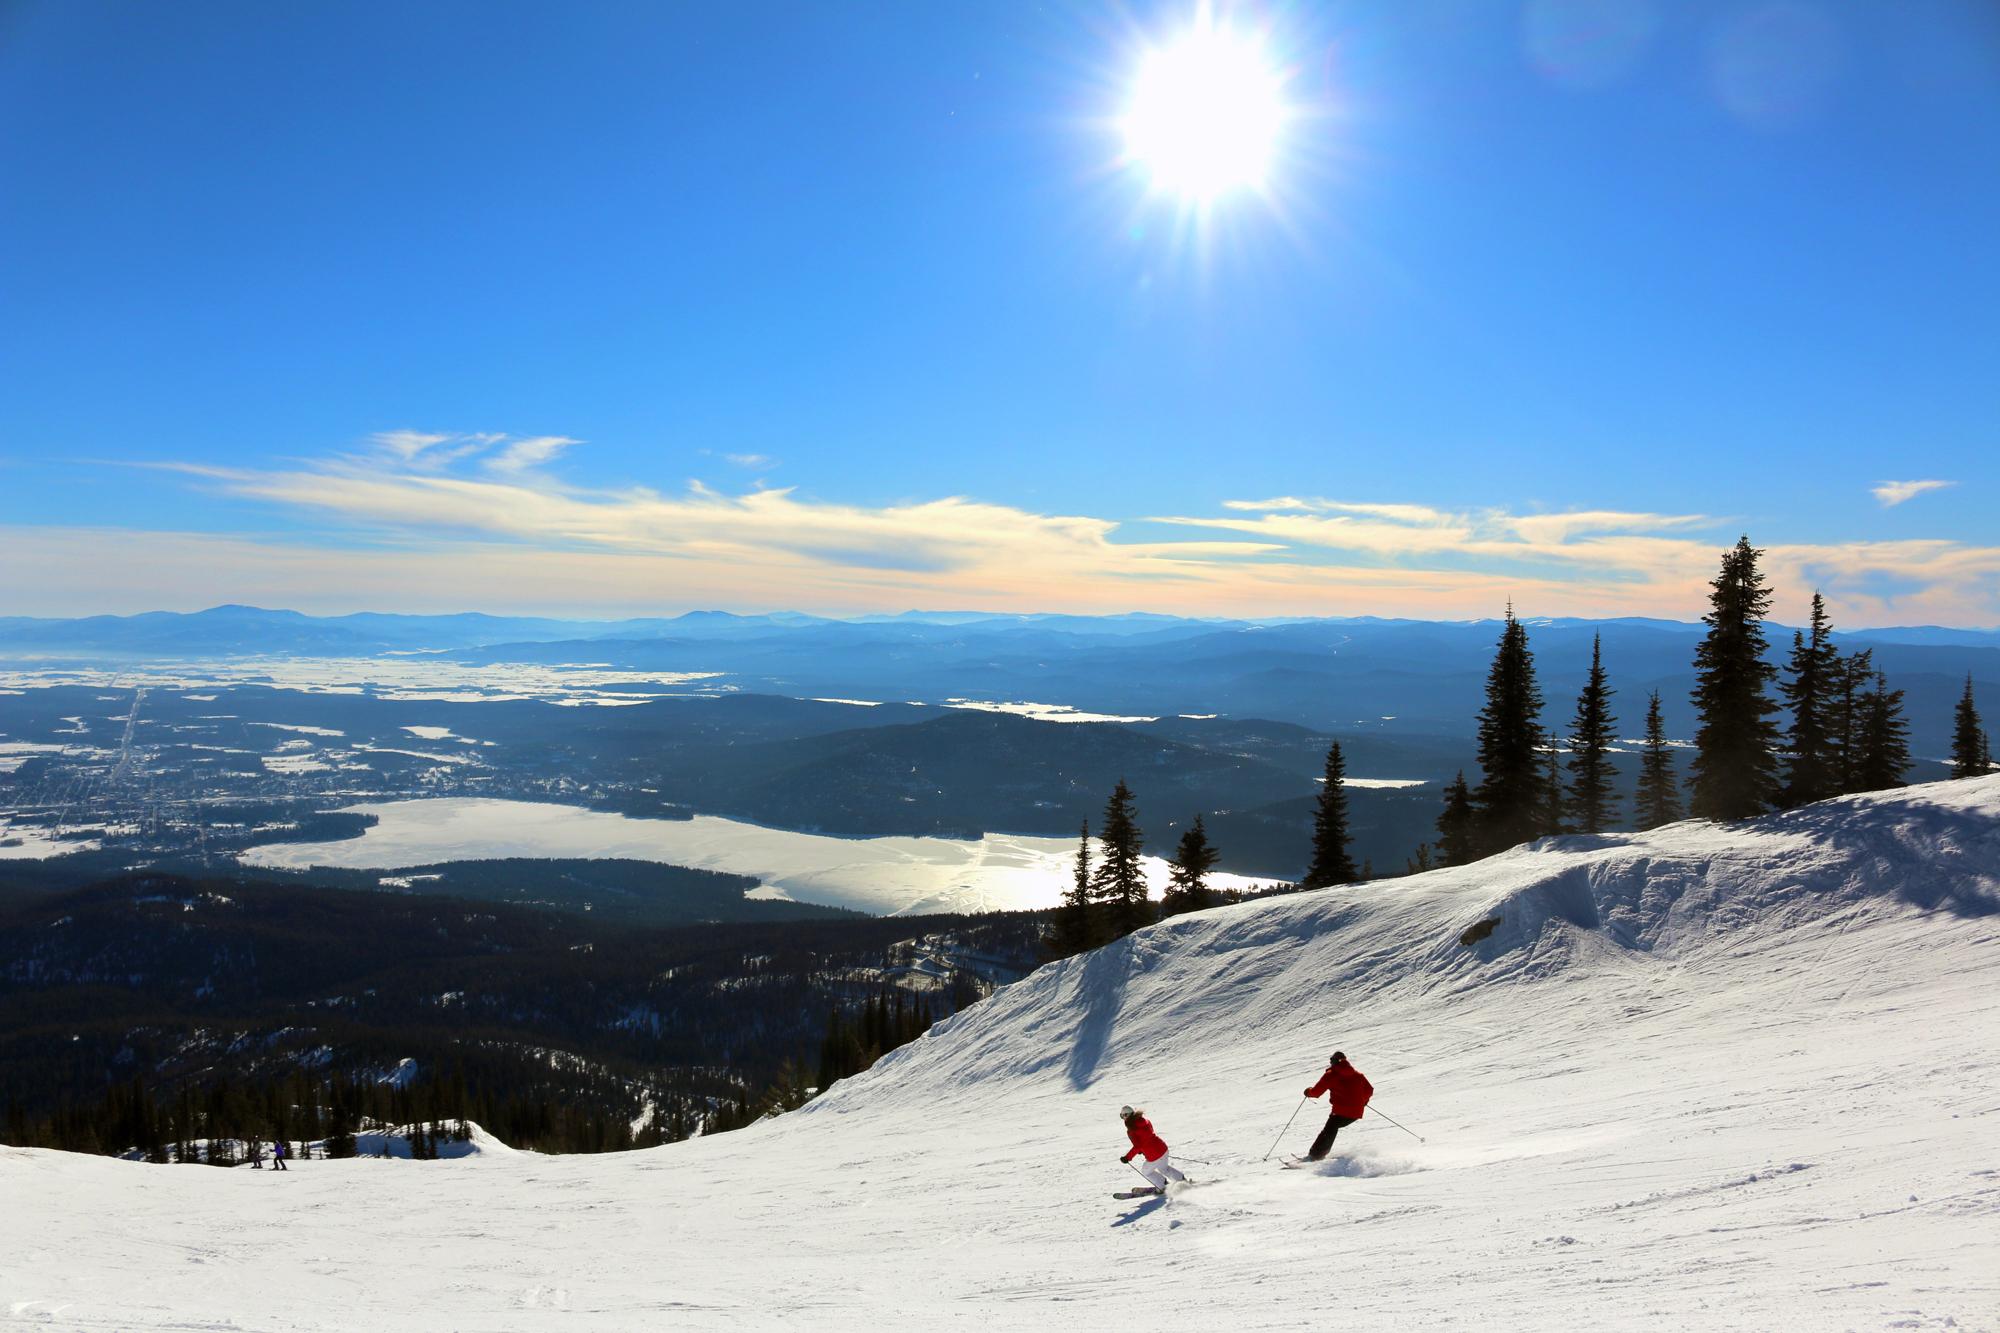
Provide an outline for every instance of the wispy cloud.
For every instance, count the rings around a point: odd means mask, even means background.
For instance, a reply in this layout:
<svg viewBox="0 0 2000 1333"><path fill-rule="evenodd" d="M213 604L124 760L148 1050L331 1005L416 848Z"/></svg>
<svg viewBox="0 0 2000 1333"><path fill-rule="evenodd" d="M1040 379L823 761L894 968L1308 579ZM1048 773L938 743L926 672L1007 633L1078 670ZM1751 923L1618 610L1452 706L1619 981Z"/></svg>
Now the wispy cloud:
<svg viewBox="0 0 2000 1333"><path fill-rule="evenodd" d="M779 460L769 455L758 453L731 453L723 455L726 461L738 467L754 471L769 471L779 466Z"/></svg>
<svg viewBox="0 0 2000 1333"><path fill-rule="evenodd" d="M502 475L517 476L547 464L563 452L582 441L562 436L538 436L509 441L484 462L487 470Z"/></svg>
<svg viewBox="0 0 2000 1333"><path fill-rule="evenodd" d="M1417 504L1357 503L1287 497L1260 501L1224 500L1223 510L1256 513L1254 518L1223 516L1177 516L1157 518L1158 522L1241 532L1288 544L1396 560L1449 553L1486 559L1586 563L1605 562L1617 546L1629 548L1608 563L1610 569L1640 566L1647 534L1713 527L1716 521L1706 516L1599 510L1543 514L1517 514L1498 509L1455 511Z"/></svg>
<svg viewBox="0 0 2000 1333"><path fill-rule="evenodd" d="M1871 488L1871 492L1884 507L1897 506L1923 493L1955 486L1957 481L1928 479L1924 480L1884 481Z"/></svg>
<svg viewBox="0 0 2000 1333"><path fill-rule="evenodd" d="M436 433L402 429L375 433L370 438L377 454L412 470L431 471L440 470L486 450L508 437L502 434L486 433Z"/></svg>
<svg viewBox="0 0 2000 1333"><path fill-rule="evenodd" d="M436 435L388 431L367 449L278 470L166 465L216 493L277 506L302 518L293 539L18 527L0 532L0 559L139 594L133 578L199 581L196 601L269 600L316 606L406 603L410 586L463 606L615 611L692 605L866 611L945 606L1083 611L1145 610L1228 615L1365 614L1454 617L1492 615L1509 599L1534 614L1696 616L1720 554L1739 528L1710 516L1602 508L1548 514L1325 498L1220 499L1214 511L1129 521L1080 514L1040 513L959 495L881 506L829 502L791 488L757 486L739 493L689 481L677 489L576 487L549 465L578 446L569 436ZM1825 589L1842 623L2000 623L2000 547L1916 540L1824 546L1769 544L1768 562L1784 616L1816 588Z"/></svg>

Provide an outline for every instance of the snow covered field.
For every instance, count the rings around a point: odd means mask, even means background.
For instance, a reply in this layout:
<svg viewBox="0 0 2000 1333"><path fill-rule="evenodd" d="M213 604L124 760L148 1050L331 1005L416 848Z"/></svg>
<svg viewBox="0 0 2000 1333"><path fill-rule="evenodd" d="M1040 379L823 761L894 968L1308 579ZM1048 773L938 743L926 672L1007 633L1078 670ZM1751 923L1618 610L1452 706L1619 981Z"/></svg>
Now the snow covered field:
<svg viewBox="0 0 2000 1333"><path fill-rule="evenodd" d="M0 685L10 692L61 686L195 690L255 685L325 694L371 694L383 699L478 702L532 699L571 706L594 705L617 706L647 702L662 695L705 692L721 673L613 670L600 664L464 663L421 656L390 655L363 658L255 657L139 662L123 661L107 666L54 665L35 661L0 660Z"/></svg>
<svg viewBox="0 0 2000 1333"><path fill-rule="evenodd" d="M750 896L788 899L884 915L1031 909L1054 906L1071 879L1075 839L987 833L977 841L915 836L854 838L801 833L707 815L685 820L643 819L558 804L479 798L436 798L356 804L345 811L375 815L378 821L357 838L251 847L239 857L245 865L295 869L323 866L371 869L396 869L445 861L512 857L636 859L746 875L763 882ZM1153 856L1144 863L1155 898L1163 891L1169 875L1165 861ZM1261 885L1247 877L1218 873L1210 878L1219 888Z"/></svg>
<svg viewBox="0 0 2000 1333"><path fill-rule="evenodd" d="M1554 839L1460 870L1231 907L1162 924L1109 949L1036 972L791 1116L743 1132L641 1153L595 1158L492 1153L457 1161L304 1163L288 1174L156 1167L37 1151L0 1150L0 1309L24 1325L105 1329L335 1329L928 1328L1980 1329L2000 1320L2000 776L1834 802L1737 828L1688 823L1652 833ZM1343 1133L1335 1158L1317 1170L1285 1171L1259 1160L1335 1046L1374 1080L1379 1107L1428 1137L1420 1143L1373 1115ZM1122 1203L1120 1102L1143 1105L1199 1183L1164 1200ZM1320 1117L1308 1110L1285 1141L1301 1150Z"/></svg>

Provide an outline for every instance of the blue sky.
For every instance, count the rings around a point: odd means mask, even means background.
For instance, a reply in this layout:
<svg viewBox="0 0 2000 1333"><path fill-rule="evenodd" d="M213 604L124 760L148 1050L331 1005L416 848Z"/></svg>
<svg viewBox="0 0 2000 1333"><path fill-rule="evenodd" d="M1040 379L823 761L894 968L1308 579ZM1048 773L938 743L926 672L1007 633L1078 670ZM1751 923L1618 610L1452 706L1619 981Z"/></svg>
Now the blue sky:
<svg viewBox="0 0 2000 1333"><path fill-rule="evenodd" d="M1117 120L1142 53L1190 24L1192 4L109 5L66 0L0 9L0 553L12 570L1 612L60 614L253 601L319 610L1024 609L1485 615L1511 595L1530 613L1694 614L1715 550L1747 528L1788 592L1822 584L1846 622L2000 624L2000 12L1975 0L1566 0L1223 6L1222 21L1263 37L1294 111L1267 194L1225 198L1199 223L1122 161Z"/></svg>

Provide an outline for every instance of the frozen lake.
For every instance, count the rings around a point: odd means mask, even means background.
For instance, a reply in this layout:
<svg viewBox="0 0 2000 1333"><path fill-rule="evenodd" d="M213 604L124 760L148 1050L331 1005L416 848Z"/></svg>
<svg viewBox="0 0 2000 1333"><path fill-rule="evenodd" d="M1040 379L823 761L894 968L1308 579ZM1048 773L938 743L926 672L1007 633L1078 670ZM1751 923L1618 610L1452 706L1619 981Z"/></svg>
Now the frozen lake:
<svg viewBox="0 0 2000 1333"><path fill-rule="evenodd" d="M1030 909L1054 906L1071 879L1075 839L989 833L976 841L920 837L845 838L774 829L708 815L685 821L642 819L556 804L477 798L436 798L356 804L343 811L374 815L378 822L358 838L325 842L272 844L246 850L240 858L245 865L297 870L320 866L360 869L395 869L443 861L509 858L611 858L645 860L756 877L762 886L752 895L841 907L881 915ZM1149 857L1145 866L1156 897L1166 883L1166 863ZM1210 877L1215 887L1241 887L1263 882L1219 873Z"/></svg>

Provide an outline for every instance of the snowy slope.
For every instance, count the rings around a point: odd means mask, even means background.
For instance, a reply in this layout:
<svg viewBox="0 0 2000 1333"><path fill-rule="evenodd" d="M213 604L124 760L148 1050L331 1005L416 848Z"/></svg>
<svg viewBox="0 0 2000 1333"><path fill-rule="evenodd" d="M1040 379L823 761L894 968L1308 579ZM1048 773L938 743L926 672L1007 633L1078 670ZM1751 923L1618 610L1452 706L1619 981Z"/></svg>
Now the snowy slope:
<svg viewBox="0 0 2000 1333"><path fill-rule="evenodd" d="M795 1114L735 1135L609 1158L484 1154L458 1161L305 1163L288 1173L178 1169L0 1148L0 1310L27 1324L92 1328L860 1328L903 1317L942 1327L2000 1328L2000 776L1844 800L1734 828L1690 823L1647 834L1549 840L1465 869L1232 907L1163 924L1109 949L1037 972ZM1423 1144L1370 1115L1319 1171L1284 1171L1258 1160L1336 1045L1375 1081L1380 1108L1428 1136ZM1109 1192L1133 1184L1115 1111L1126 1100L1143 1106L1200 1182L1165 1202L1115 1203ZM1307 1110L1286 1141L1302 1149L1319 1117ZM1491 935L1468 947L1460 933L1497 917Z"/></svg>

